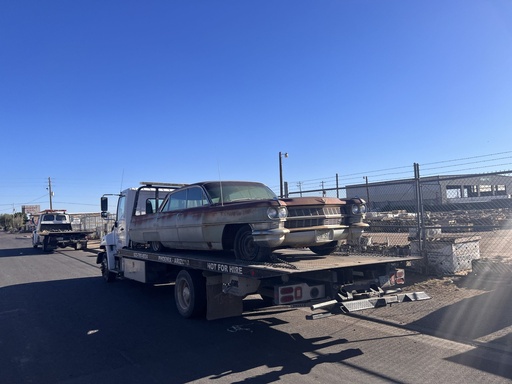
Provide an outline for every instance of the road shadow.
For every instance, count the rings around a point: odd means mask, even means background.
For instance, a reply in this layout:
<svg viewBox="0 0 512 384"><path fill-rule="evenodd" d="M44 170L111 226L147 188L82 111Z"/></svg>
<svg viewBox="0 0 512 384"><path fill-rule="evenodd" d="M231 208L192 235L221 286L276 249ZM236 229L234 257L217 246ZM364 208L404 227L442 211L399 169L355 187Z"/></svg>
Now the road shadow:
<svg viewBox="0 0 512 384"><path fill-rule="evenodd" d="M307 374L319 364L340 362L362 354L362 350L344 347L346 340L329 336L306 338L299 333L291 334L275 329L283 323L270 312L257 319L244 318L225 319L209 322L202 319L183 319L174 306L172 285L153 287L130 281L120 281L109 285L99 277L22 284L0 288L0 360L1 382L18 383L109 383L113 381L128 383L159 383L164 382L183 383L209 378L232 382L264 383L274 381L287 374ZM254 378L242 380L246 371L255 371Z"/></svg>
<svg viewBox="0 0 512 384"><path fill-rule="evenodd" d="M16 257L25 256L33 256L45 254L44 253L39 247L39 249L29 248L15 248L13 249L1 249L0 252L0 258Z"/></svg>

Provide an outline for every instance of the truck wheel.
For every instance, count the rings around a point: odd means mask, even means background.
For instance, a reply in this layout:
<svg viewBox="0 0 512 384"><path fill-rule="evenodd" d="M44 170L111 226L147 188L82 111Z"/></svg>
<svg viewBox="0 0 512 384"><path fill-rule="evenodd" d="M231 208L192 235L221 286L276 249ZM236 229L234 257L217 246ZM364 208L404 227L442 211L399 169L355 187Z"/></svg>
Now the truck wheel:
<svg viewBox="0 0 512 384"><path fill-rule="evenodd" d="M322 255L322 256L331 254L335 251L338 245L338 241L334 241L318 246L313 246L309 247L311 251L318 255Z"/></svg>
<svg viewBox="0 0 512 384"><path fill-rule="evenodd" d="M75 250L79 250L87 248L87 242L79 242L74 244L74 248Z"/></svg>
<svg viewBox="0 0 512 384"><path fill-rule="evenodd" d="M178 274L175 283L175 288L174 295L177 308L180 315L186 318L195 317L204 314L206 309L206 286L205 279L202 275L202 273L197 271L181 270Z"/></svg>
<svg viewBox="0 0 512 384"><path fill-rule="evenodd" d="M108 270L108 266L107 257L105 253L101 262L101 270L102 276L106 282L110 283L115 281L117 276L116 273L112 272Z"/></svg>
<svg viewBox="0 0 512 384"><path fill-rule="evenodd" d="M245 225L239 229L235 237L234 250L235 256L237 259L249 261L264 261L268 260L270 255L273 251L269 248L260 246L255 243L252 235L252 231L249 225Z"/></svg>
<svg viewBox="0 0 512 384"><path fill-rule="evenodd" d="M43 241L42 248L43 252L52 252L53 250L49 243L49 237L45 237Z"/></svg>

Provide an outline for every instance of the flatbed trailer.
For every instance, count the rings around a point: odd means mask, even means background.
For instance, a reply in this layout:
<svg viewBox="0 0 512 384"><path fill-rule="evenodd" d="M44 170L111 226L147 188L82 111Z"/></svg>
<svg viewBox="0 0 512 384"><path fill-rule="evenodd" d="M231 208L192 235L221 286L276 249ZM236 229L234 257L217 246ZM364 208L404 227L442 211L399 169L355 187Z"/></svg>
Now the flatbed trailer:
<svg viewBox="0 0 512 384"><path fill-rule="evenodd" d="M307 318L312 319L409 301L425 300L431 298L424 292L402 293L398 286L405 283L405 265L419 257L394 257L356 253L348 255L336 254L320 256L306 249L290 249L275 251L270 262L252 262L234 259L229 252L191 251L154 252L149 249L134 249L124 248L117 251L116 258L117 272L103 269L103 275L107 281L124 278L151 284L175 283L175 299L178 310L182 316L189 317L206 314L208 320L241 315L243 311L243 298L251 294L259 293L267 304L292 307L309 306L315 312ZM104 254L98 254L98 263L105 259Z"/></svg>

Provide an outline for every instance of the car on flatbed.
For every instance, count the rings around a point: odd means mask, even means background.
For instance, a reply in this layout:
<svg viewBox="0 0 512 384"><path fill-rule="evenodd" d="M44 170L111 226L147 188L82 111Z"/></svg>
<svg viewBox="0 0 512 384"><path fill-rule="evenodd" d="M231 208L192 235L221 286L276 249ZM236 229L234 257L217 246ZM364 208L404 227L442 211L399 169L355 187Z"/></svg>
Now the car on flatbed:
<svg viewBox="0 0 512 384"><path fill-rule="evenodd" d="M233 250L237 260L263 261L268 259L273 250L285 248L308 248L318 255L328 255L336 249L341 241L357 242L367 225L363 220L366 211L365 202L361 199L342 199L331 197L316 197L278 198L268 187L261 183L244 181L210 181L187 185L170 192L158 206L148 205L145 214L133 215L131 219L129 234L133 246L148 245L155 253L165 249L212 250Z"/></svg>

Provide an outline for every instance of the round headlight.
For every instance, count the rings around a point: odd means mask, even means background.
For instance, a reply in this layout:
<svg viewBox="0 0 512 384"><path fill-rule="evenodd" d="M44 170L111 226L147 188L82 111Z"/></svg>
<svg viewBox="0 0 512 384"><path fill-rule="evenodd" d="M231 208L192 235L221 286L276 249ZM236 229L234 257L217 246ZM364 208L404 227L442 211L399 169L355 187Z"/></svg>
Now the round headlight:
<svg viewBox="0 0 512 384"><path fill-rule="evenodd" d="M360 211L360 206L356 205L352 205L351 210L352 214L355 215L362 213Z"/></svg>
<svg viewBox="0 0 512 384"><path fill-rule="evenodd" d="M283 219L287 217L288 212L286 207L281 206L281 207L278 208L278 215L280 219Z"/></svg>
<svg viewBox="0 0 512 384"><path fill-rule="evenodd" d="M273 207L269 207L267 210L267 214L270 219L274 219L278 217L278 213L277 209Z"/></svg>
<svg viewBox="0 0 512 384"><path fill-rule="evenodd" d="M360 212L361 214L366 213L367 209L366 204L365 206L364 204L360 206Z"/></svg>
<svg viewBox="0 0 512 384"><path fill-rule="evenodd" d="M267 214L270 219L282 219L287 217L287 211L286 207L285 207L279 206L281 207L269 207L267 210Z"/></svg>

